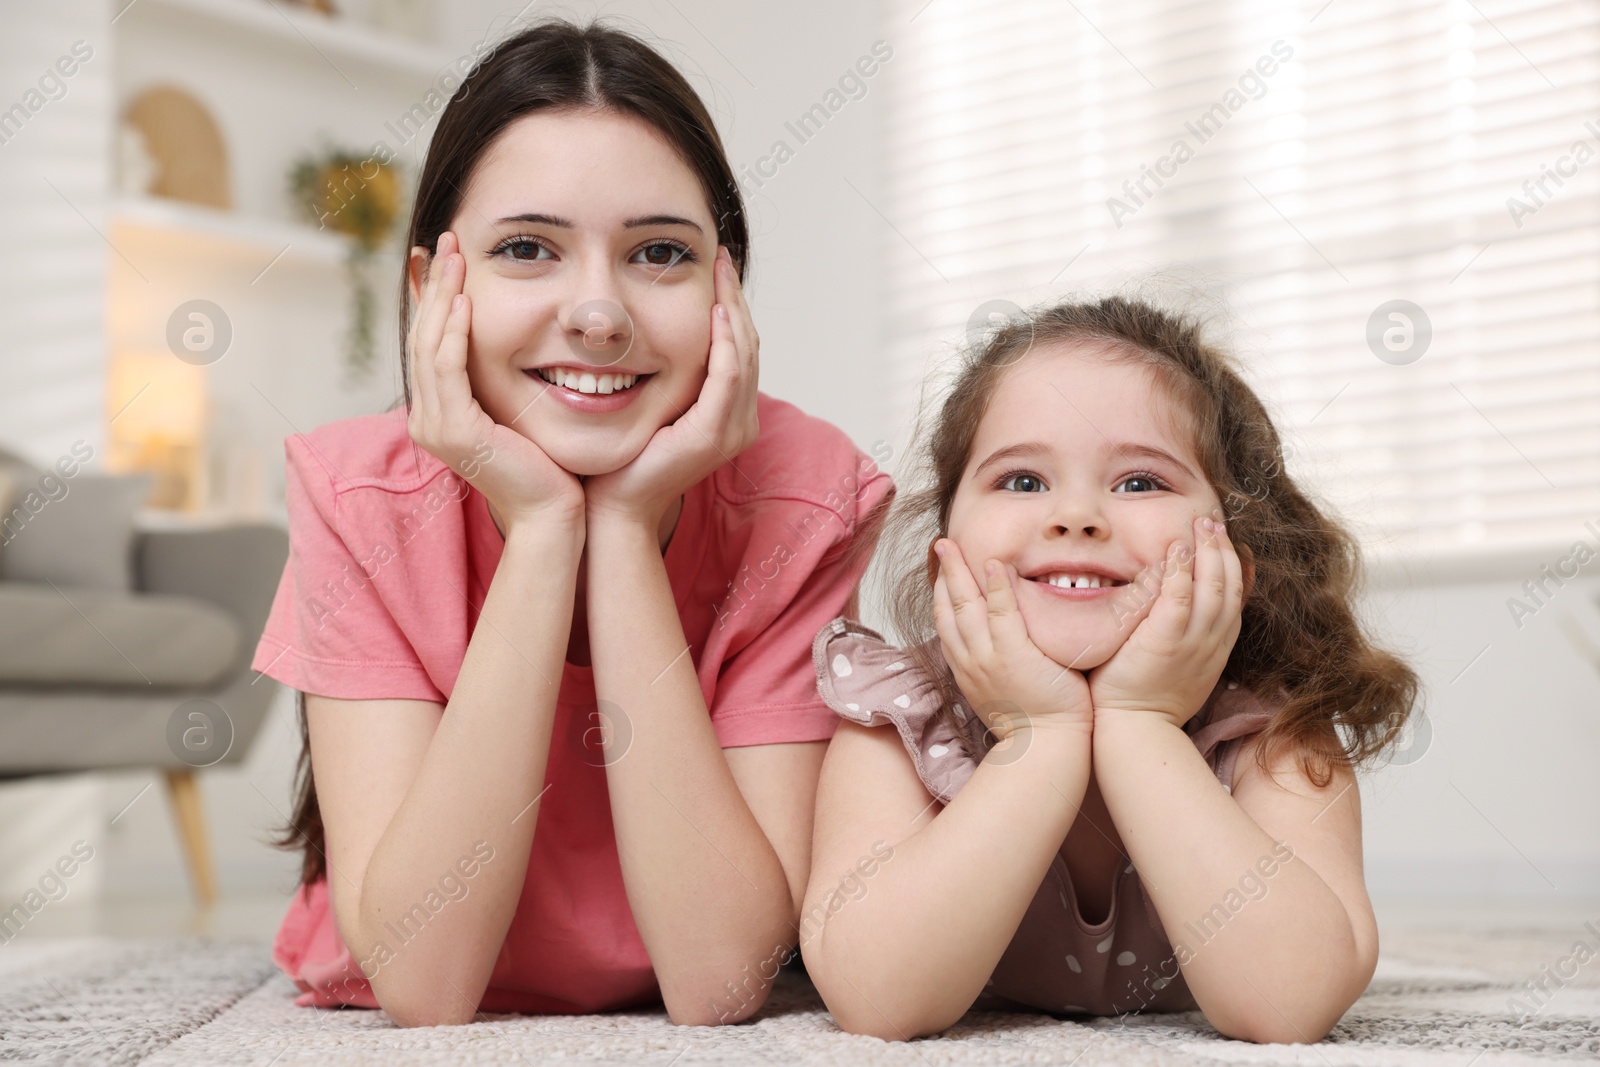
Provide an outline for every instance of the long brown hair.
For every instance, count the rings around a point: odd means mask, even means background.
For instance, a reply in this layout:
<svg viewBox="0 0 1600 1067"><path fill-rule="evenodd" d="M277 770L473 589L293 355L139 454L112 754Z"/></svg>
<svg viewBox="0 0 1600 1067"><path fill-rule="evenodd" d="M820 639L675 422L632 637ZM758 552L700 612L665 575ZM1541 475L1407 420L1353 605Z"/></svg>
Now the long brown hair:
<svg viewBox="0 0 1600 1067"><path fill-rule="evenodd" d="M1222 676L1265 698L1288 694L1262 735L1257 762L1268 773L1275 754L1286 749L1299 755L1302 770L1319 788L1330 782L1334 765L1355 768L1374 761L1398 738L1418 696L1418 677L1408 665L1370 640L1352 609L1360 578L1360 556L1353 536L1309 499L1285 470L1282 443L1265 407L1223 351L1205 341L1199 321L1137 300L1113 297L1094 301L1057 303L1015 318L966 355L917 449L910 475L915 487L902 495L885 531L888 618L917 664L943 688L945 714L961 697L948 670L937 661L928 547L947 532L952 500L969 461L976 430L1002 377L1034 349L1065 343L1086 343L1110 358L1148 366L1187 416L1205 475L1223 504L1230 539L1254 568L1254 581L1243 607L1240 632Z"/></svg>
<svg viewBox="0 0 1600 1067"><path fill-rule="evenodd" d="M457 214L479 159L509 125L529 113L545 110L598 110L620 112L640 119L660 133L698 177L714 218L719 243L727 248L742 280L748 261L748 230L742 198L713 120L698 95L673 65L639 38L595 22L583 27L563 20L549 20L500 41L473 67L442 112L419 177L405 246L432 249ZM302 746L296 769L296 804L290 821L271 842L278 848L303 850L301 883L311 884L326 874L324 830L313 778L303 693L297 699ZM402 377L407 406L410 400L405 343L412 311L407 270L401 265L399 293L399 325Z"/></svg>

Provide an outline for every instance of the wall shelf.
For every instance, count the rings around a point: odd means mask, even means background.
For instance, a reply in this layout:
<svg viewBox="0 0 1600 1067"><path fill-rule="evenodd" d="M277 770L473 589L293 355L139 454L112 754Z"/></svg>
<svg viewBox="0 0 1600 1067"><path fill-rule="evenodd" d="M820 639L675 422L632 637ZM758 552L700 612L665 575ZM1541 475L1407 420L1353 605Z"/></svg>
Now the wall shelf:
<svg viewBox="0 0 1600 1067"><path fill-rule="evenodd" d="M263 269L277 256L306 263L334 265L344 263L352 242L348 236L282 220L253 217L162 198L124 196L113 199L110 215L113 229L146 245L151 241L202 243L218 247L242 257L259 257Z"/></svg>
<svg viewBox="0 0 1600 1067"><path fill-rule="evenodd" d="M200 508L177 517L146 515L142 521L204 522L219 516L284 515L283 437L289 433L390 406L392 359L381 370L357 375L347 366L356 282L371 285L379 352L389 349L403 234L391 235L359 278L348 270L355 239L306 215L285 188L296 161L328 144L360 150L381 138L395 144L387 124L412 113L456 55L349 18L329 18L279 0L113 0L102 12L110 27L92 40L110 37L101 157L107 165L103 216L94 223L114 250L95 249L105 273L103 392L145 357L163 363L173 312L188 300L208 300L224 310L232 329L230 346L221 358L198 369L206 410L188 502ZM225 150L229 208L152 195L147 161L120 156L127 106L151 87L169 85L195 98L216 122ZM175 153L145 134L150 161L173 166ZM99 430L105 439L135 437L123 423ZM139 405L150 407L164 378Z"/></svg>
<svg viewBox="0 0 1600 1067"><path fill-rule="evenodd" d="M248 38L250 45L264 45L310 54L318 54L342 74L341 62L413 79L419 77L431 81L458 57L410 40L345 19L324 16L264 0L132 0L117 0L128 18L170 18L188 21L205 31L232 30Z"/></svg>

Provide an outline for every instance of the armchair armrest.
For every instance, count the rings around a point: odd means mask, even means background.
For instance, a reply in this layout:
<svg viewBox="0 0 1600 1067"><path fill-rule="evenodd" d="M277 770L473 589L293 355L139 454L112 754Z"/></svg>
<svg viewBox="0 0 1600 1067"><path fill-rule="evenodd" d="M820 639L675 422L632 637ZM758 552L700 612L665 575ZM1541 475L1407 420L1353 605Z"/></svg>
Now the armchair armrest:
<svg viewBox="0 0 1600 1067"><path fill-rule="evenodd" d="M288 554L288 534L279 526L262 523L195 529L140 531L135 544L135 582L140 591L187 596L213 603L232 614L240 624L244 641L243 658L248 662L266 622Z"/></svg>

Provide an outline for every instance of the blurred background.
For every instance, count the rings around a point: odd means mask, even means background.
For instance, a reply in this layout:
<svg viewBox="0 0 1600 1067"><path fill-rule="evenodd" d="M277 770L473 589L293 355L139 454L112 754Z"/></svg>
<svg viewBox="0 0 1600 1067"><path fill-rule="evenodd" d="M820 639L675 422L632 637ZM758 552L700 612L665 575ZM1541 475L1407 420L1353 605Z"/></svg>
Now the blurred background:
<svg viewBox="0 0 1600 1067"><path fill-rule="evenodd" d="M1426 679L1425 706L1390 764L1362 781L1368 883L1381 909L1584 909L1600 901L1600 600L1600 167L1600 8L1580 0L1216 0L859 0L764 6L684 0L526 6L481 0L64 0L0 8L0 218L12 241L0 273L0 910L24 900L63 855L78 855L77 871L0 934L239 929L270 936L295 884L299 859L264 842L287 815L298 736L291 696L247 666L283 557L283 437L391 405L399 393L394 301L409 194L440 110L478 54L532 17L606 18L647 38L678 64L712 107L745 193L755 236L751 299L763 340L763 389L830 420L903 473L913 420L964 344L1033 302L1130 289L1203 314L1239 355L1291 445L1290 468L1359 533L1371 567L1362 611Z"/></svg>

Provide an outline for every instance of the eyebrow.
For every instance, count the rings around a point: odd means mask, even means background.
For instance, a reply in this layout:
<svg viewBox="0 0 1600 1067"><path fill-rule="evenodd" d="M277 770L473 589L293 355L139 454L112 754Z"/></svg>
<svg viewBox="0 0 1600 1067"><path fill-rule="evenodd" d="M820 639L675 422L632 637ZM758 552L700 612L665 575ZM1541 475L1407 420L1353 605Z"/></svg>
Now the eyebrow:
<svg viewBox="0 0 1600 1067"><path fill-rule="evenodd" d="M1169 452L1156 446L1132 443L1113 446L1113 451L1120 455L1151 458L1167 462L1181 470L1192 478L1200 478L1187 464Z"/></svg>
<svg viewBox="0 0 1600 1067"><path fill-rule="evenodd" d="M505 217L497 220L497 224L522 222L531 224L570 229L576 228L576 224L569 220L556 216L540 213L524 213Z"/></svg>
<svg viewBox="0 0 1600 1067"><path fill-rule="evenodd" d="M702 226L687 218L662 214L658 214L626 220L623 225L628 229L659 226L683 226L691 228L698 232L704 233Z"/></svg>
<svg viewBox="0 0 1600 1067"><path fill-rule="evenodd" d="M998 449L987 457L972 473L975 478L991 465L1010 458L1036 457L1049 454L1052 450L1041 442L1023 442ZM1190 467L1169 452L1156 446L1134 443L1111 445L1111 451L1120 456L1152 458L1170 463L1193 478L1199 478Z"/></svg>
<svg viewBox="0 0 1600 1067"><path fill-rule="evenodd" d="M703 228L692 220L682 217L664 214L635 217L624 221L624 229L633 229L658 226L683 226L691 228L703 234ZM524 213L505 217L498 220L498 224L519 223L548 226L553 228L576 229L578 224L570 220L557 216L541 213Z"/></svg>
<svg viewBox="0 0 1600 1067"><path fill-rule="evenodd" d="M973 476L977 477L988 467L1004 460L1016 457L1028 457L1048 455L1051 449L1039 442L1025 442L1003 447L992 453L974 469Z"/></svg>

